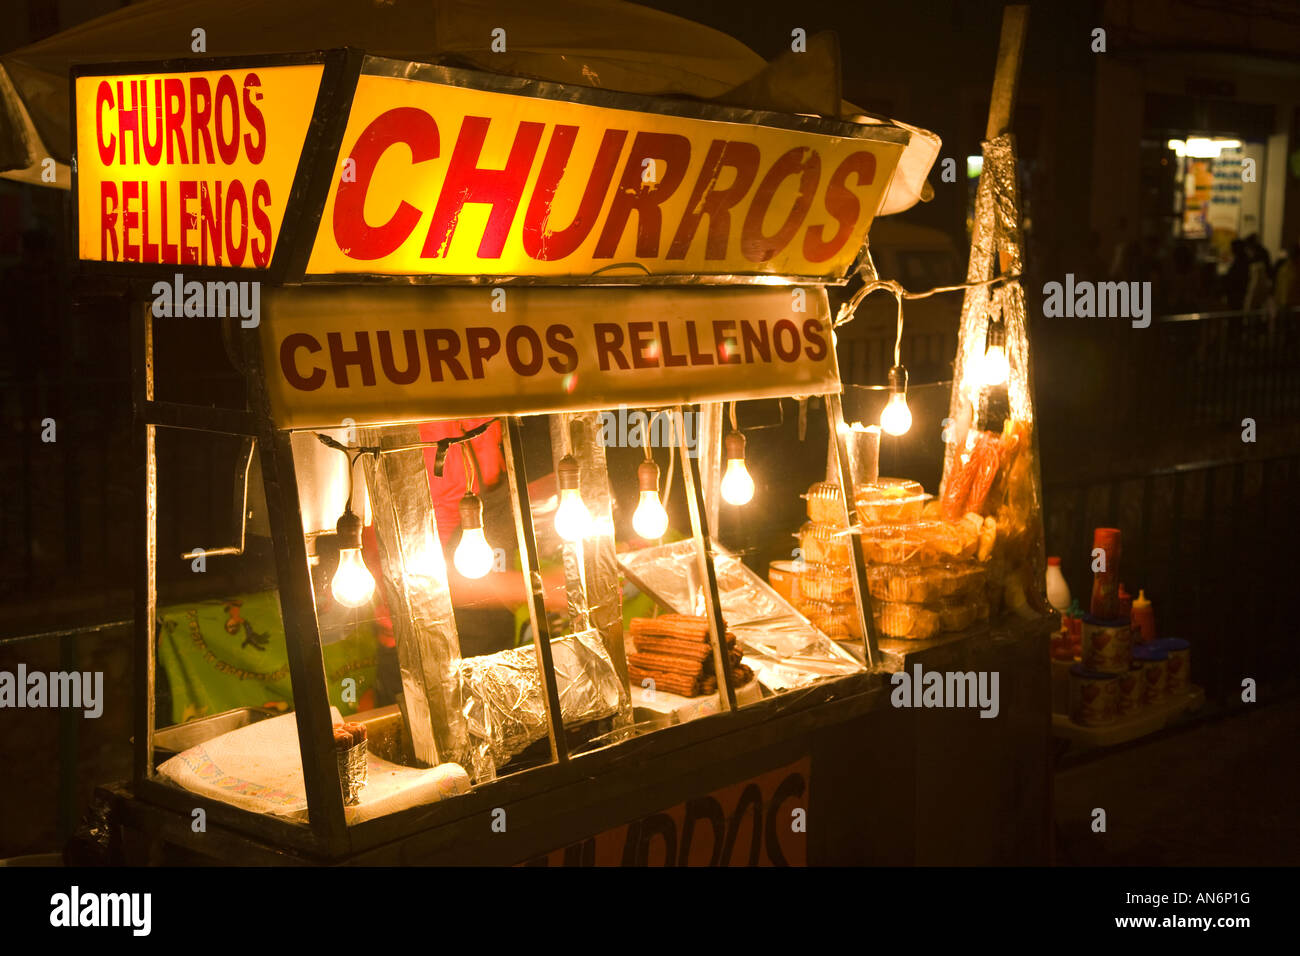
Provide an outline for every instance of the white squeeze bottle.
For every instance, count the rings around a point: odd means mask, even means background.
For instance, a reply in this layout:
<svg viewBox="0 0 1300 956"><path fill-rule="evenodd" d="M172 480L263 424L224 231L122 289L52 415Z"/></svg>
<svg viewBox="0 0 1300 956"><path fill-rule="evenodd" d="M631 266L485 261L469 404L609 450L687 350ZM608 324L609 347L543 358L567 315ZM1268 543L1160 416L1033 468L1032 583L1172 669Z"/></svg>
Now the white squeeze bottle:
<svg viewBox="0 0 1300 956"><path fill-rule="evenodd" d="M1063 615L1068 611L1071 601L1070 591L1061 570L1061 562L1059 557L1048 557L1047 561L1046 582L1046 589L1048 601L1051 606Z"/></svg>

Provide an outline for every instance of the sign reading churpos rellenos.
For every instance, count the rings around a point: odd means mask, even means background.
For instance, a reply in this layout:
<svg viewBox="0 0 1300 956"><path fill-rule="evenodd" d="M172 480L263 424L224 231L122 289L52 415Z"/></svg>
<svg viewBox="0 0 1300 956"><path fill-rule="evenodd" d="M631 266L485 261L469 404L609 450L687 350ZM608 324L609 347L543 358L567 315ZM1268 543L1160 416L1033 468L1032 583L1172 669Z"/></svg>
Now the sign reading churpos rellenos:
<svg viewBox="0 0 1300 956"><path fill-rule="evenodd" d="M321 65L76 77L80 258L105 262L265 268L270 261L289 202L310 204L292 241L300 250L299 278L411 276L457 278L517 277L559 281L767 277L817 283L840 281L856 261L908 136L893 126L868 126L594 91L365 57L342 124L334 125L323 156L305 156L303 145L321 84ZM310 178L310 186L290 195L295 173Z"/></svg>

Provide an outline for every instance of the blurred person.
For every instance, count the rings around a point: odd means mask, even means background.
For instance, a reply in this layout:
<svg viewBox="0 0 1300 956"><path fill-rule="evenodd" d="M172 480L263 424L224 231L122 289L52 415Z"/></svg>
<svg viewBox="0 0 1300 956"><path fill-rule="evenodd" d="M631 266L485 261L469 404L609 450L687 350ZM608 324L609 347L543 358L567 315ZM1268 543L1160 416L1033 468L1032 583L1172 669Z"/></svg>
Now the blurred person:
<svg viewBox="0 0 1300 956"><path fill-rule="evenodd" d="M1171 314L1182 314L1202 311L1206 305L1207 292L1201 271L1196 260L1194 245L1190 240L1179 240L1174 247L1167 266L1167 280L1164 284L1167 294L1167 311Z"/></svg>
<svg viewBox="0 0 1300 956"><path fill-rule="evenodd" d="M1245 241L1235 238L1230 245L1232 260L1229 267L1222 279L1222 287L1228 310L1239 311L1243 309L1250 275L1250 262Z"/></svg>
<svg viewBox="0 0 1300 956"><path fill-rule="evenodd" d="M1246 286L1243 305L1244 311L1253 311L1265 308L1272 302L1272 291L1271 262L1267 250L1260 244L1257 234L1251 234L1245 241L1245 254L1248 261Z"/></svg>

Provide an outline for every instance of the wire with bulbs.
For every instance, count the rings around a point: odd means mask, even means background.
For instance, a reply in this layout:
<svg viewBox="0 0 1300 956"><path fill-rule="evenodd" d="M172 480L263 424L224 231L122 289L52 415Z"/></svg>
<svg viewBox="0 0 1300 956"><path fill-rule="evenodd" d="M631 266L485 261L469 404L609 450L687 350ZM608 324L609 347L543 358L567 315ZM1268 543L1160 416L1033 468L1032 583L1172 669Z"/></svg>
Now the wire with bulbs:
<svg viewBox="0 0 1300 956"><path fill-rule="evenodd" d="M908 374L901 361L901 348L903 329L903 299L922 299L938 293L962 291L978 288L988 288L992 291L1020 277L1020 273L1008 273L985 280L938 287L918 292L909 292L895 279L870 279L840 308L832 327L839 328L853 319L858 307L868 294L878 290L887 290L895 296L897 305L896 334L893 364L888 373L889 396L881 414L880 425L882 432L897 437L909 432L913 417L906 401ZM1001 298L999 294L990 297L999 302L996 317L990 315L986 335L986 351L980 362L978 377L983 386L1003 385L1009 377L1010 367L1006 352L1005 324L1002 318Z"/></svg>

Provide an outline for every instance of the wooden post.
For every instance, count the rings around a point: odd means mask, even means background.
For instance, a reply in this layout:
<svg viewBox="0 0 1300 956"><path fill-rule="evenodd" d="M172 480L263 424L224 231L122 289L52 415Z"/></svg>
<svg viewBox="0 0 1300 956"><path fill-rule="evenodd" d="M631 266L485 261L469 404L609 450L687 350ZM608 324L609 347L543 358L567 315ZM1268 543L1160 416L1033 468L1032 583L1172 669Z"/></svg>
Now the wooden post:
<svg viewBox="0 0 1300 956"><path fill-rule="evenodd" d="M985 140L991 140L1010 132L1027 29L1029 10L1028 5L1008 5L1004 10L998 54L987 122ZM998 251L1000 269L1004 274L1009 266L1006 254L1000 247Z"/></svg>
<svg viewBox="0 0 1300 956"><path fill-rule="evenodd" d="M1008 5L1004 10L999 48L985 138L990 140L1010 131L1027 28L1029 9L1027 5Z"/></svg>

